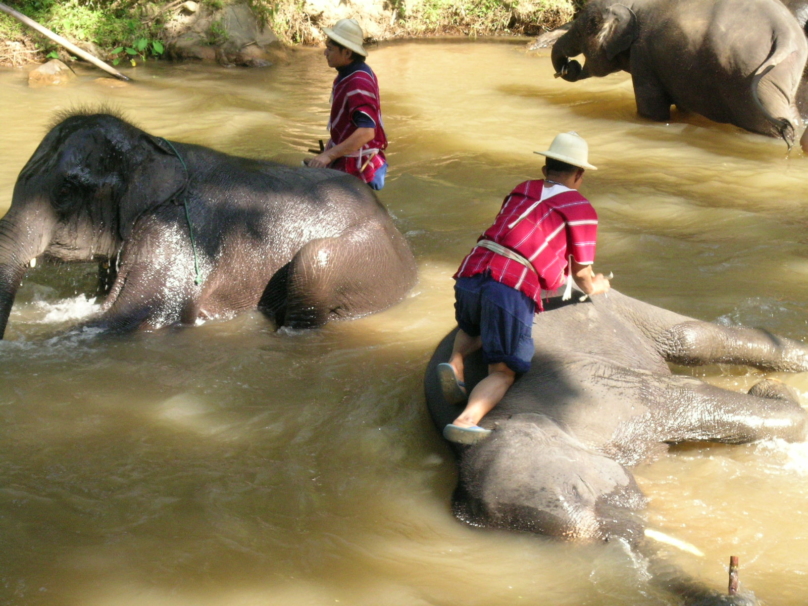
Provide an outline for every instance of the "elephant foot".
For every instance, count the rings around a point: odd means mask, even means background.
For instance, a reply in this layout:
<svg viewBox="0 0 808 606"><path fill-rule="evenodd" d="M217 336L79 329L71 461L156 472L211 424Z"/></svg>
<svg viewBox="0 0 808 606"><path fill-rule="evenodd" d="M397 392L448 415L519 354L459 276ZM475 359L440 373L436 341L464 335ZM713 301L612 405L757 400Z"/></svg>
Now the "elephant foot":
<svg viewBox="0 0 808 606"><path fill-rule="evenodd" d="M789 120L783 119L776 127L780 137L786 142L789 152L792 148L796 135L794 127Z"/></svg>
<svg viewBox="0 0 808 606"><path fill-rule="evenodd" d="M787 401L799 404L796 394L788 385L776 379L771 378L767 378L760 381L750 388L748 392L749 395L771 399Z"/></svg>

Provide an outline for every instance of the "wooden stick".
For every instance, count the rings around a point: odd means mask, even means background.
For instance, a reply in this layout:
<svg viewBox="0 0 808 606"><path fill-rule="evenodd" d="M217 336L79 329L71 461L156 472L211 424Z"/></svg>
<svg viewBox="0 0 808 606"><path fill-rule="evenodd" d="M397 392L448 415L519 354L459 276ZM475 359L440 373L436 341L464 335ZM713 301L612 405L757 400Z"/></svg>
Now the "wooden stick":
<svg viewBox="0 0 808 606"><path fill-rule="evenodd" d="M738 590L739 580L739 574L738 570L739 566L739 560L738 556L731 556L730 560L728 594L731 595L736 595Z"/></svg>
<svg viewBox="0 0 808 606"><path fill-rule="evenodd" d="M373 152L367 160L363 165L360 170L360 173L363 173L365 169L377 154L379 152Z"/></svg>
<svg viewBox="0 0 808 606"><path fill-rule="evenodd" d="M55 42L61 45L74 54L82 58L119 79L126 81L132 80L107 64L73 44L64 38L60 36L19 12L0 2L0 10L41 33Z"/></svg>
<svg viewBox="0 0 808 606"><path fill-rule="evenodd" d="M325 149L324 145L323 140L319 140L319 150L310 148L307 150L311 153L317 154L322 153Z"/></svg>

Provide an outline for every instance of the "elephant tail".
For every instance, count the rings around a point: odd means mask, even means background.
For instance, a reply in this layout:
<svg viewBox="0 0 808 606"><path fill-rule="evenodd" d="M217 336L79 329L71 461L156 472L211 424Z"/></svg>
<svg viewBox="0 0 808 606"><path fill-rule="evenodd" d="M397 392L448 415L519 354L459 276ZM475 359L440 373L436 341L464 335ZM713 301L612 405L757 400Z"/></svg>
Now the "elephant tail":
<svg viewBox="0 0 808 606"><path fill-rule="evenodd" d="M773 115L761 100L759 90L762 81L769 73L781 64L796 59L797 52L790 50L783 50L775 46L767 59L756 71L752 79L751 87L752 97L766 119L773 125L775 130L786 143L790 152L796 135L795 125L787 118ZM789 106L793 100L793 93L783 89L777 81L767 80L768 85L776 89Z"/></svg>

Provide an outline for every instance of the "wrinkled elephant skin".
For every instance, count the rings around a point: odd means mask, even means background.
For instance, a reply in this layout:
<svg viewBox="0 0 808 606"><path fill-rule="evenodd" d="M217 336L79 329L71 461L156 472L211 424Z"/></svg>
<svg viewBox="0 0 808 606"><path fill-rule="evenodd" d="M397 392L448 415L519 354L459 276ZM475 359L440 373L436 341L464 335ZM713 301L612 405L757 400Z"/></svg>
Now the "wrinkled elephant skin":
<svg viewBox="0 0 808 606"><path fill-rule="evenodd" d="M39 257L69 261L97 261L113 266L113 280L99 317L88 324L112 330L155 328L180 322L191 326L200 319L225 317L244 310L260 309L281 325L297 328L317 327L330 320L356 317L382 310L401 300L416 281L416 267L410 248L370 188L356 178L330 169L311 169L231 156L200 146L169 141L147 134L112 114L73 114L62 119L46 136L18 177L9 211L0 222L0 337L4 333L16 292L31 260Z"/></svg>
<svg viewBox="0 0 808 606"><path fill-rule="evenodd" d="M552 61L555 72L570 82L594 76L600 77L622 70L631 73L638 112L641 116L658 121L670 121L670 105L700 114L717 122L730 123L752 132L782 137L790 146L802 129L796 102L798 89L808 54L808 44L800 25L779 0L625 0L593 0L585 6L566 33L553 46ZM569 59L582 54L586 64Z"/></svg>

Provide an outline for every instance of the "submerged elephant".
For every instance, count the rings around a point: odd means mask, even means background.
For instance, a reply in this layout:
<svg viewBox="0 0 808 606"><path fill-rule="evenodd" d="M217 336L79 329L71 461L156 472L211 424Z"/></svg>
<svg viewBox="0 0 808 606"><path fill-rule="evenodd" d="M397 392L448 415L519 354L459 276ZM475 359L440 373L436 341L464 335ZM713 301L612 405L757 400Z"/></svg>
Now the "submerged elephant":
<svg viewBox="0 0 808 606"><path fill-rule="evenodd" d="M231 156L201 146L171 142L148 134L112 114L77 114L66 116L45 137L18 177L9 211L0 222L0 337L4 333L15 295L30 262L38 257L68 261L97 261L113 265L112 282L100 316L90 324L116 330L157 327L179 322L184 324L258 308L282 325L299 328L317 327L332 319L355 317L379 311L401 300L416 281L416 267L411 249L371 190L354 177L329 169L295 168L275 163Z"/></svg>
<svg viewBox="0 0 808 606"><path fill-rule="evenodd" d="M669 121L671 104L700 114L716 122L730 123L756 133L782 137L790 147L802 127L796 104L796 97L808 53L808 45L800 25L779 0L604 0L591 0L580 13L567 33L556 42L552 50L553 67L565 80L575 81L592 76L604 76L622 70L631 73L638 112L641 116L659 121ZM586 58L584 66L568 59L581 54Z"/></svg>
<svg viewBox="0 0 808 606"><path fill-rule="evenodd" d="M475 526L523 530L571 541L623 539L633 545L642 544L644 526L641 515L645 500L629 468L652 458L671 443L706 441L741 443L767 438L801 441L806 438L808 416L782 383L764 379L745 395L716 387L692 377L672 375L667 362L688 365L717 363L742 364L768 370L808 372L808 346L758 330L702 322L646 304L613 290L584 303L564 304L555 298L535 320L533 334L536 349L530 371L517 380L503 399L480 423L492 431L489 437L472 446L455 446L459 467L459 481L453 497L453 511L459 519ZM456 417L460 409L444 400L435 366L449 359L455 331L441 341L425 371L426 405L439 430ZM479 352L466 360L466 385L469 390L487 374Z"/></svg>

